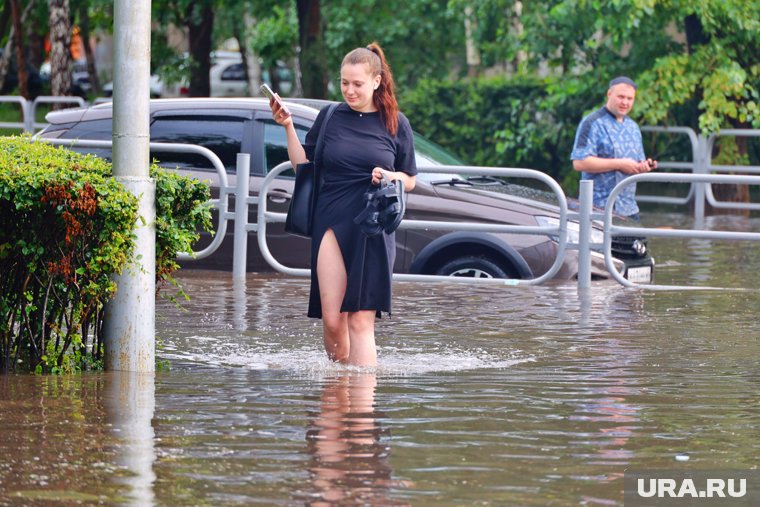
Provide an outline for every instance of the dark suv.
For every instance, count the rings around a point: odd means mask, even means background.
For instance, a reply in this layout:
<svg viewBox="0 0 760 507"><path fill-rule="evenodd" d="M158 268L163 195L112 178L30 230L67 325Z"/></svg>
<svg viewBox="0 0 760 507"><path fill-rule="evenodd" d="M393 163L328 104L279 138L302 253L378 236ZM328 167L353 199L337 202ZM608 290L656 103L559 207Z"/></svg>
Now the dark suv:
<svg viewBox="0 0 760 507"><path fill-rule="evenodd" d="M267 100L252 98L152 99L150 107L150 141L201 145L216 153L226 167L230 186L235 184L237 153L249 153L251 158L250 190L257 196L263 179L270 170L287 159L285 130L273 122ZM397 231L396 273L408 273L509 278L535 278L548 271L557 256L557 242L548 236L460 231L401 229ZM544 193L491 178L465 178L450 174L421 172L415 190L408 195L406 219L501 223L530 226L558 224L558 208ZM49 125L35 137L42 138L112 140L112 105L108 103L84 109L72 109L48 113ZM616 266L637 282L651 282L654 264L641 238L618 238L613 246ZM267 243L278 262L291 267L307 267L309 262L308 240L285 233L282 223L269 223L267 227ZM155 152L151 154L162 165L209 182L218 194L218 179L208 160L198 155ZM418 135L415 139L418 166L465 165L431 142ZM293 172L287 170L270 188L267 198L267 210L286 213L293 186ZM188 267L231 270L232 240L230 236L224 240L219 250L206 259L184 263ZM299 137L303 140L320 107L293 102L289 104ZM248 271L272 271L260 252L254 235L249 235ZM577 250L566 251L563 264L555 279L574 279L577 275ZM602 255L592 252L592 277L608 278ZM110 159L110 150L81 149ZM595 229L592 242L601 242L601 229ZM577 230L577 223L569 222L570 236ZM252 208L250 221L254 222L256 210Z"/></svg>

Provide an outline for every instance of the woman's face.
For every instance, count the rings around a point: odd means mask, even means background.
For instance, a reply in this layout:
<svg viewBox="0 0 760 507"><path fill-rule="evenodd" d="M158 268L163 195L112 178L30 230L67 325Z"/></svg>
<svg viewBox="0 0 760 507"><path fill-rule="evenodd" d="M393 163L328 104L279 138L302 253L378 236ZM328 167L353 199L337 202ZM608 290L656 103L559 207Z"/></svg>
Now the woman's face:
<svg viewBox="0 0 760 507"><path fill-rule="evenodd" d="M373 94L381 79L379 75L375 76L372 75L367 64L361 63L357 64L346 64L341 67L341 89L344 99L353 110L361 112L373 112L377 110L373 102Z"/></svg>

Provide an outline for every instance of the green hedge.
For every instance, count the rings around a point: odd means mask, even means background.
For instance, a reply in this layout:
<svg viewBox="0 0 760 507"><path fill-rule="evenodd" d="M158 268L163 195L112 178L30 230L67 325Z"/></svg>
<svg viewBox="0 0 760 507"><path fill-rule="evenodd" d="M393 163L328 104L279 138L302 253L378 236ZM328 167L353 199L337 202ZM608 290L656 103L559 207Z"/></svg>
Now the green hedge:
<svg viewBox="0 0 760 507"><path fill-rule="evenodd" d="M28 137L0 137L0 270L3 274L0 284L0 371L69 372L102 367L103 345L101 334L103 304L116 292L112 275L119 274L133 250L135 225L138 219L137 199L112 177L110 163L96 157L29 141ZM157 287L172 280L171 273L178 268L174 258L177 251L189 251L201 228L210 229L209 191L206 185L153 167L150 174L156 179L157 213L156 227Z"/></svg>
<svg viewBox="0 0 760 507"><path fill-rule="evenodd" d="M413 129L446 148L468 164L485 166L522 167L540 170L561 182L573 172L569 158L576 128L585 110L602 99L590 97L588 93L580 93L558 101L544 81L538 79L493 77L450 81L421 81L415 89L404 94L400 100L401 109L411 120Z"/></svg>

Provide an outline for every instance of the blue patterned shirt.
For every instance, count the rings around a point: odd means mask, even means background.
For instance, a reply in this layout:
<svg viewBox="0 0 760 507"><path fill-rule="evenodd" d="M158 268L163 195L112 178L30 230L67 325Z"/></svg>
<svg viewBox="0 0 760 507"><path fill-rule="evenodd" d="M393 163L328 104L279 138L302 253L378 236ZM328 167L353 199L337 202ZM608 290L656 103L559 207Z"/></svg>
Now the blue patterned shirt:
<svg viewBox="0 0 760 507"><path fill-rule="evenodd" d="M570 160L582 160L590 156L602 158L627 158L639 161L645 160L641 132L636 122L626 116L622 122L618 122L614 115L603 107L583 118L578 128ZM616 170L602 173L594 173L582 172L582 179L594 181L593 200L596 207L604 208L610 193L614 187L629 175ZM639 209L635 199L636 183L626 186L618 196L615 203L614 211L625 216L638 214Z"/></svg>

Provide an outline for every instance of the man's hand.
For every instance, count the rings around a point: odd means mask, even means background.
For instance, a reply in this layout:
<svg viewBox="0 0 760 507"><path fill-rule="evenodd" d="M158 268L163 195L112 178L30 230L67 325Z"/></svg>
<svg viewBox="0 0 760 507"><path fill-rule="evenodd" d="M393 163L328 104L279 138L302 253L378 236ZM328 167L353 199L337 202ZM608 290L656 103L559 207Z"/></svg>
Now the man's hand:
<svg viewBox="0 0 760 507"><path fill-rule="evenodd" d="M656 168L656 162L649 159L642 161L636 161L632 159L619 159L620 170L627 174L637 174L649 172L655 168Z"/></svg>

